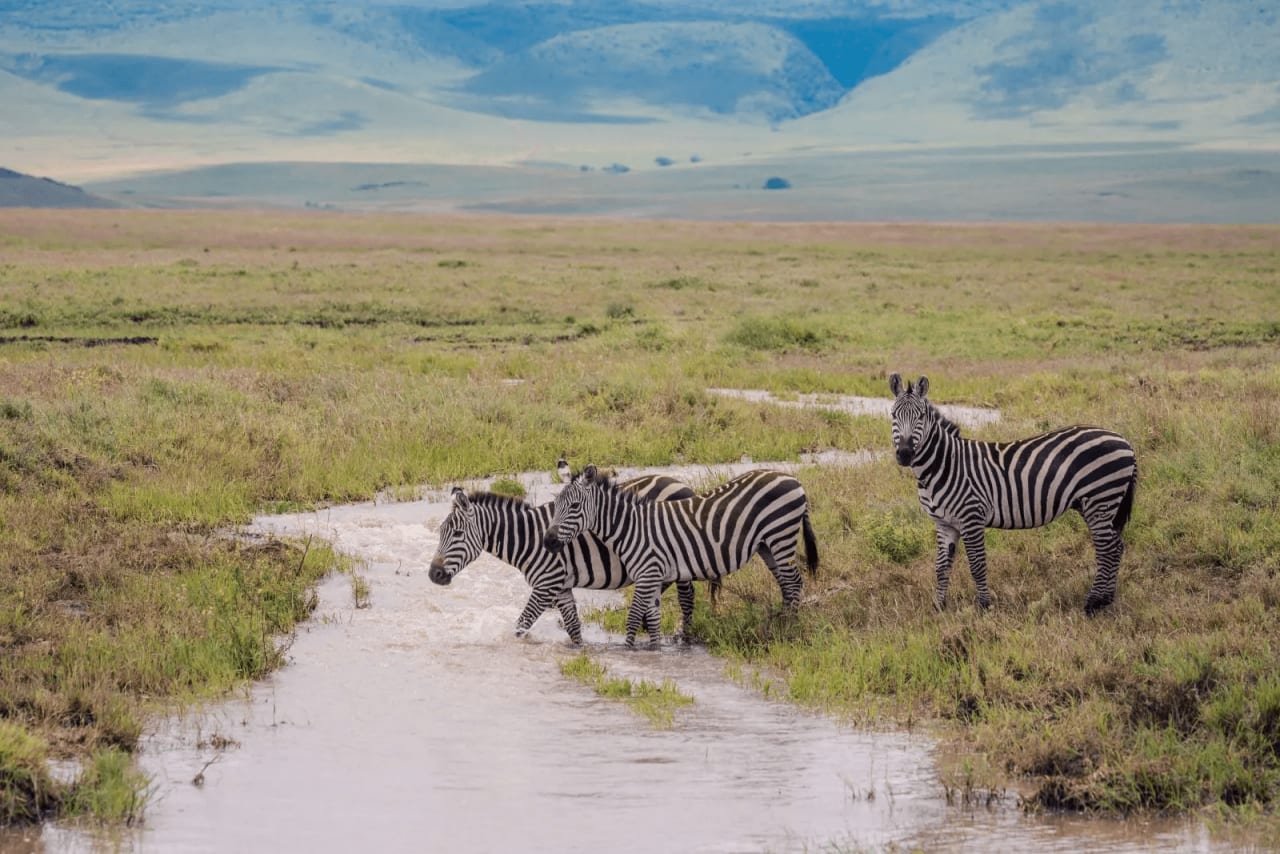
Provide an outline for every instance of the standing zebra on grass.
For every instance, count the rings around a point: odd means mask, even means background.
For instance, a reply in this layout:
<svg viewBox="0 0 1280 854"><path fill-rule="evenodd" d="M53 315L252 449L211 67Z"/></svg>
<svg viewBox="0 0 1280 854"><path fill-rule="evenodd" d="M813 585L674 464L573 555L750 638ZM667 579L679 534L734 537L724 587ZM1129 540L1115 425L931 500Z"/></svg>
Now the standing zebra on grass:
<svg viewBox="0 0 1280 854"><path fill-rule="evenodd" d="M1080 512L1089 528L1097 557L1097 571L1085 604L1085 613L1091 616L1111 603L1115 597L1117 572L1123 551L1122 531L1131 513L1137 481L1136 459L1132 446L1117 433L1093 427L1074 426L1011 442L984 442L961 438L958 426L943 416L927 397L930 382L922 375L915 386L893 373L889 385L895 397L892 409L892 437L898 464L911 467L917 480L920 503L935 524L937 544L935 607L943 610L958 539L963 541L981 609L991 606L987 582L984 539L986 528L1023 529L1044 526L1072 508Z"/></svg>
<svg viewBox="0 0 1280 854"><path fill-rule="evenodd" d="M574 643L581 643L581 625L571 588L616 589L630 585L633 580L617 557L601 540L588 534L578 538L562 553L554 553L543 545L552 514L551 503L537 508L520 499L487 492L467 493L460 488L453 489L453 508L439 527L439 544L430 565L429 578L438 585L449 585L453 578L485 550L520 569L533 591L517 621L516 636L524 636L543 612L554 603L560 612L565 629ZM648 475L629 480L619 486L641 499L652 501L686 498L696 494L689 486L663 475ZM684 581L677 585L682 618L681 633L688 639L695 598L692 584ZM562 471L567 471L567 465L561 461Z"/></svg>
<svg viewBox="0 0 1280 854"><path fill-rule="evenodd" d="M718 579L742 567L758 552L781 587L785 608L797 607L803 583L795 562L798 545L798 527L803 529L809 573L817 569L818 554L803 486L792 476L776 471L763 470L746 473L703 495L676 501L646 503L597 472L595 466L588 466L558 494L546 542L547 549L558 549L587 531L599 536L621 559L634 579L635 591L627 619L626 644L633 647L637 633L643 626L653 644L659 641L659 599L663 582Z"/></svg>

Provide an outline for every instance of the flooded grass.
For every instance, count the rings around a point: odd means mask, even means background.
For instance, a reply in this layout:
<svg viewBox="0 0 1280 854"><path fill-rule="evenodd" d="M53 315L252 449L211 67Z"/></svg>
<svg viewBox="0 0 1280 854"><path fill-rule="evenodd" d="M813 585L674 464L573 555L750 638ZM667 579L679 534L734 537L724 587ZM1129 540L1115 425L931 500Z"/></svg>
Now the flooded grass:
<svg viewBox="0 0 1280 854"><path fill-rule="evenodd" d="M804 468L823 564L795 620L775 619L777 586L758 563L731 578L715 611L700 596L694 628L717 653L766 674L771 692L853 721L928 724L959 754L1031 791L1030 805L1102 812L1228 810L1234 815L1273 816L1280 794L1275 719L1280 601L1280 296L1275 287L1280 228L1197 227L682 224L508 219L220 213L0 211L0 336L0 744L0 788L9 822L67 809L69 791L8 769L33 767L31 757L76 758L88 768L103 751L134 752L148 719L174 702L216 695L279 666L290 630L312 612L314 581L342 564L326 546L235 542L218 533L258 512L415 493L416 485L545 469L559 457L620 467L792 458L833 449L888 449L889 424L878 416L721 397L708 388L761 389L792 403L807 395L887 396L887 373L929 374L939 403L1001 409L1001 422L965 428L974 437L1002 440L1073 422L1097 423L1127 435L1139 452L1140 484L1115 606L1091 621L1081 611L1094 559L1082 523L1068 517L1043 530L988 535L993 613L976 613L963 566L956 567L951 611L932 613L932 532L908 475L884 458L860 468ZM148 341L144 346L77 346L71 340Z"/></svg>
<svg viewBox="0 0 1280 854"><path fill-rule="evenodd" d="M71 788L65 812L71 816L88 816L101 821L129 824L140 818L147 798L149 781L145 775L132 766L130 756L118 748L108 748L99 751L90 758L87 768Z"/></svg>
<svg viewBox="0 0 1280 854"><path fill-rule="evenodd" d="M560 663L560 672L590 687L601 697L623 701L657 728L666 729L672 727L676 709L693 704L695 699L680 692L672 680L665 680L659 685L647 680L633 681L629 679L609 676L606 667L585 653L581 653Z"/></svg>

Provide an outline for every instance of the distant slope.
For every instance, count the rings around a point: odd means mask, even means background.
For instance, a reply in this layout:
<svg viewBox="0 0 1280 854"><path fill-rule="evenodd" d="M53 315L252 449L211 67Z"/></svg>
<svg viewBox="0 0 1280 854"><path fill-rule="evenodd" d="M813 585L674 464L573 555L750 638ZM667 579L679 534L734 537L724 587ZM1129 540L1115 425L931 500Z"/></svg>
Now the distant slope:
<svg viewBox="0 0 1280 854"><path fill-rule="evenodd" d="M0 167L0 207L67 208L110 208L121 207L118 203L87 193L80 188L60 183L48 178L38 178Z"/></svg>
<svg viewBox="0 0 1280 854"><path fill-rule="evenodd" d="M845 92L820 60L799 39L775 27L757 23L733 24L711 21L616 25L555 36L498 62L464 82L464 91L483 98L472 102L475 109L488 111L519 97L522 114L537 118L557 118L568 108L607 110L610 103L622 98L651 104L659 109L696 110L778 122L832 107Z"/></svg>
<svg viewBox="0 0 1280 854"><path fill-rule="evenodd" d="M826 137L855 136L865 143L929 143L990 144L993 139L1026 144L1155 140L1191 143L1246 141L1276 147L1280 134L1280 5L1236 0L1169 2L1165 0L1080 0L1076 2L1041 2L978 18L937 38L888 75L868 81L850 92L836 108L800 121L806 133Z"/></svg>

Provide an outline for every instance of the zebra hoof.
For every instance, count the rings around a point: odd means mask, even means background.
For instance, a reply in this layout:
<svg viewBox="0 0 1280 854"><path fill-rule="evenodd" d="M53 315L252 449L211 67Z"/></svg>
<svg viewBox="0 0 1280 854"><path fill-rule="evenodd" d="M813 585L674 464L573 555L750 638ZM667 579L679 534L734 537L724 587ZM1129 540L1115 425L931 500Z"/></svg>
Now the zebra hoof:
<svg viewBox="0 0 1280 854"><path fill-rule="evenodd" d="M1098 597L1090 596L1087 600L1085 606L1085 615L1091 618L1112 604L1113 597Z"/></svg>
<svg viewBox="0 0 1280 854"><path fill-rule="evenodd" d="M990 598L980 598L975 601L979 609L984 612L989 611L992 603Z"/></svg>
<svg viewBox="0 0 1280 854"><path fill-rule="evenodd" d="M528 632L528 628L517 627L513 635L517 638L522 638L526 636Z"/></svg>

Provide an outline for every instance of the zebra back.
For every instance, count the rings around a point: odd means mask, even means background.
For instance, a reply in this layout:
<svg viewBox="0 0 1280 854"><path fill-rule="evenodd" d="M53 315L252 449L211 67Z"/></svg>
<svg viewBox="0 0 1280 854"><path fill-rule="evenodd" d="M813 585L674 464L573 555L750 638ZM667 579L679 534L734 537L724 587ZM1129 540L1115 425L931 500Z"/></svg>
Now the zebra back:
<svg viewBox="0 0 1280 854"><path fill-rule="evenodd" d="M764 544L781 564L795 559L797 528L808 514L807 498L800 482L787 473L769 470L747 472L704 494L681 500L647 504L589 466L556 498L551 537L562 536L568 531L590 530L612 546L628 565L637 565L648 551L660 554L670 580L704 580L718 578L743 566ZM583 495L590 495L596 504L585 512L580 507ZM808 557L816 567L816 546ZM812 541L811 528L806 539Z"/></svg>
<svg viewBox="0 0 1280 854"><path fill-rule="evenodd" d="M1097 516L1104 515L1116 532L1123 528L1131 511L1137 468L1132 444L1114 431L1086 425L1069 426L1013 441L995 442L969 439L927 399L928 379L922 376L914 387L894 374L889 383L896 396L893 406L893 438L898 462L912 467L918 481L921 503L930 515L958 527L967 522L1000 528L1032 528L1044 525L1071 509Z"/></svg>

